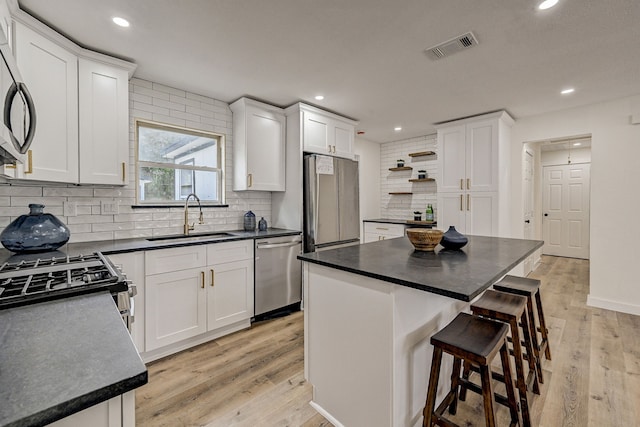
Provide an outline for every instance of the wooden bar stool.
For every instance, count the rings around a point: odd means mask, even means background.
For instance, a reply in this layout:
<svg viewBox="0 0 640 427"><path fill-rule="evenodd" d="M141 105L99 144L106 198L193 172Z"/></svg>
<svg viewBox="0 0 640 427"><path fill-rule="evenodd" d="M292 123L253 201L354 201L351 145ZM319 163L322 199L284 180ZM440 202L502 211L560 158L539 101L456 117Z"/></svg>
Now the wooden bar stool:
<svg viewBox="0 0 640 427"><path fill-rule="evenodd" d="M470 363L479 368L482 386L480 390L483 397L486 426L495 427L495 419L494 408L496 401L509 407L511 416L511 426L520 425L518 410L511 372L507 340L508 326L504 323L460 313L457 317L444 328L431 337L430 341L434 348L426 402L423 412L424 417L423 426L428 427L435 425L451 427L457 427L457 425L443 416L445 409L449 406L449 412L455 415L457 408L457 394L459 386L466 383L467 387L477 387L460 377L461 367L461 362ZM434 409L443 351L452 355L454 359L450 390L438 407ZM499 351L500 355L506 387L507 400L494 395L491 382L492 374L490 365Z"/></svg>
<svg viewBox="0 0 640 427"><path fill-rule="evenodd" d="M510 326L511 338L516 369L516 387L519 392L520 408L522 412L523 425L527 427L531 426L530 416L527 393L527 389L531 387L534 393L540 394L536 368L536 363L526 310L527 299L521 296L487 289L479 300L470 305L474 315L505 322ZM463 378L468 379L472 367L466 363L463 372ZM460 394L460 400L464 400L466 396L466 390L463 385ZM525 376L523 358L528 361L529 370ZM523 339L521 339L518 325L519 321L522 325L522 333ZM503 380L502 376L494 374L493 379ZM523 343L526 350L526 357L522 350ZM470 387L471 391L477 391Z"/></svg>
<svg viewBox="0 0 640 427"><path fill-rule="evenodd" d="M539 382L543 383L543 376L541 366L541 353L544 352L547 360L551 360L551 356L548 338L548 331L544 317L540 292L540 280L508 275L492 286L497 290L527 297L527 309L529 313L531 335L533 336L534 351L537 358L537 367ZM538 323L536 325L533 305L534 297L536 306ZM542 337L540 341L537 332L538 330Z"/></svg>

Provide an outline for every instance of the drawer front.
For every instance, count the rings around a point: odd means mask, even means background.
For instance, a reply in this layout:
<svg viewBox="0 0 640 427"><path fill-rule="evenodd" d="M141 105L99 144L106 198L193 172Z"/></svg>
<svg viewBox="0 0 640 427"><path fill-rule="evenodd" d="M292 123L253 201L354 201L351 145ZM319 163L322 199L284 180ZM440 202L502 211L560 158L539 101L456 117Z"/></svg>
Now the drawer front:
<svg viewBox="0 0 640 427"><path fill-rule="evenodd" d="M253 258L253 252L254 240L244 240L240 241L228 242L207 245L207 265L211 265L229 262L245 260Z"/></svg>
<svg viewBox="0 0 640 427"><path fill-rule="evenodd" d="M201 267L206 266L206 260L207 246L203 245L194 245L190 246L149 251L145 251L145 258L146 276L150 275Z"/></svg>
<svg viewBox="0 0 640 427"><path fill-rule="evenodd" d="M389 236L400 237L404 236L405 232L405 226L400 224L379 223L371 222L366 222L364 225L364 229L365 233L369 233L382 235Z"/></svg>

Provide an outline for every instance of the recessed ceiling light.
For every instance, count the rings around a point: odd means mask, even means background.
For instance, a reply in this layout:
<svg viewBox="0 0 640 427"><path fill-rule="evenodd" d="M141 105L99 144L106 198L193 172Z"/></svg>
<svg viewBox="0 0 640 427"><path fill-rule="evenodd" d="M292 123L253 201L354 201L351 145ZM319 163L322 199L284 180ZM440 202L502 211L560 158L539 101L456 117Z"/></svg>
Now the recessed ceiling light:
<svg viewBox="0 0 640 427"><path fill-rule="evenodd" d="M579 146L582 144L579 142L575 142L574 141L573 146Z"/></svg>
<svg viewBox="0 0 640 427"><path fill-rule="evenodd" d="M545 10L553 7L554 6L558 3L558 0L544 0L538 5L538 9L543 10Z"/></svg>
<svg viewBox="0 0 640 427"><path fill-rule="evenodd" d="M129 21L126 20L126 19L119 17L115 17L111 20L117 25L123 27L129 27L130 25Z"/></svg>
<svg viewBox="0 0 640 427"><path fill-rule="evenodd" d="M573 88L568 88L563 90L562 89L561 94L565 95L573 93L576 90Z"/></svg>
<svg viewBox="0 0 640 427"><path fill-rule="evenodd" d="M402 127L398 127L400 126L396 127L393 129L396 131L401 131L402 129Z"/></svg>
<svg viewBox="0 0 640 427"><path fill-rule="evenodd" d="M318 95L314 97L316 98L315 99L319 101L324 99L324 96L322 95Z"/></svg>

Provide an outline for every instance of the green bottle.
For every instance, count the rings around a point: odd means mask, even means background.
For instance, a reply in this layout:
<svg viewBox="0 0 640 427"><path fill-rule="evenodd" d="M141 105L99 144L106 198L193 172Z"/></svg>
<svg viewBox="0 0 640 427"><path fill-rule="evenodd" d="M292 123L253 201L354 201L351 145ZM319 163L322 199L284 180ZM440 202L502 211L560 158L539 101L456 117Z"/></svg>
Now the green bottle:
<svg viewBox="0 0 640 427"><path fill-rule="evenodd" d="M434 216L433 211L432 204L428 204L427 207L426 211L426 215L425 220L427 221L431 221L431 223L434 219Z"/></svg>

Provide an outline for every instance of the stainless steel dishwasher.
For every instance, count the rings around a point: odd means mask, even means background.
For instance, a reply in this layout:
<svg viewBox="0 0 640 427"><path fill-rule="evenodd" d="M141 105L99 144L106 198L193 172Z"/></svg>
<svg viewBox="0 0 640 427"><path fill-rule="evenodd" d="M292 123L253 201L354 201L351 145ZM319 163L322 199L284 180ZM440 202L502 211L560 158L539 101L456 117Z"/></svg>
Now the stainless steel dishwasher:
<svg viewBox="0 0 640 427"><path fill-rule="evenodd" d="M302 252L302 240L301 235L270 237L255 240L255 319L263 318L281 311L294 311L299 309L301 300L302 284L301 261L296 258Z"/></svg>

